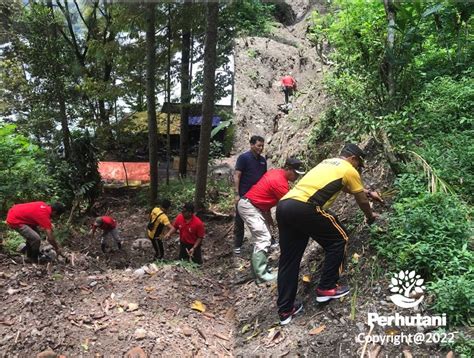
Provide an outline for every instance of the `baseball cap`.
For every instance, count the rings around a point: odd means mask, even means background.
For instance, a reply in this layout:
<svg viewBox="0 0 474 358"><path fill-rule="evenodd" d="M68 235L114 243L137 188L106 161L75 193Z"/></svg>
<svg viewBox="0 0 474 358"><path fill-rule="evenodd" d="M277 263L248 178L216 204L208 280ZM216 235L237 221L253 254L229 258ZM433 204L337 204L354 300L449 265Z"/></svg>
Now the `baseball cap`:
<svg viewBox="0 0 474 358"><path fill-rule="evenodd" d="M285 167L293 169L296 173L300 175L305 174L305 172L303 168L303 164L299 159L295 158L287 158L285 163Z"/></svg>
<svg viewBox="0 0 474 358"><path fill-rule="evenodd" d="M360 147L353 143L346 143L344 147L341 152L341 155L352 155L356 156L360 159L361 165L362 168L364 165L363 161L366 155L366 154Z"/></svg>

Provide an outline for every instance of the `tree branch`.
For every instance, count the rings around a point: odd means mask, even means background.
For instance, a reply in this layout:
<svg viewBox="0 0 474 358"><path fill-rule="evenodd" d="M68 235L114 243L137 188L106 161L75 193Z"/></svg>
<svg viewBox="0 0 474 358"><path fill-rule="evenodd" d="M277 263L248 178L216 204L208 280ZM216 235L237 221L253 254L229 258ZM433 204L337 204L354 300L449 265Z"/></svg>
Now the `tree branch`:
<svg viewBox="0 0 474 358"><path fill-rule="evenodd" d="M60 0L56 0L56 2L66 19L71 37L72 40L68 42L73 45L73 47L77 57L83 67L85 66L84 59L81 54L74 31L72 24L72 20L71 19L67 0L65 0L64 7L61 3Z"/></svg>

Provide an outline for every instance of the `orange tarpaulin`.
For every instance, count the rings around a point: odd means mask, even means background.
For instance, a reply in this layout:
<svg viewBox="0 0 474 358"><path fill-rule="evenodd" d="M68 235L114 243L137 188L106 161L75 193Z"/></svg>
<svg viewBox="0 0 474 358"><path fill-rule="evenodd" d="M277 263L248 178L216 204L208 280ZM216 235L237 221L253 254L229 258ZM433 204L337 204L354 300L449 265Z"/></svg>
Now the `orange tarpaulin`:
<svg viewBox="0 0 474 358"><path fill-rule="evenodd" d="M103 180L112 180L121 181L125 182L127 178L130 181L137 181L148 182L150 181L149 170L149 162L99 162L99 172Z"/></svg>

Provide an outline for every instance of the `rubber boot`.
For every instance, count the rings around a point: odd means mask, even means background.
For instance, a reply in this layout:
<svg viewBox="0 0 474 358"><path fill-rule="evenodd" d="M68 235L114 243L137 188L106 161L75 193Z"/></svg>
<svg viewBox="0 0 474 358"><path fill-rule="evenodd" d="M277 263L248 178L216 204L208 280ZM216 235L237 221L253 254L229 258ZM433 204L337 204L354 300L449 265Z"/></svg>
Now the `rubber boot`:
<svg viewBox="0 0 474 358"><path fill-rule="evenodd" d="M265 251L260 251L252 253L251 263L253 272L256 277L256 282L259 283L273 281L277 278L277 274L268 272L268 260Z"/></svg>

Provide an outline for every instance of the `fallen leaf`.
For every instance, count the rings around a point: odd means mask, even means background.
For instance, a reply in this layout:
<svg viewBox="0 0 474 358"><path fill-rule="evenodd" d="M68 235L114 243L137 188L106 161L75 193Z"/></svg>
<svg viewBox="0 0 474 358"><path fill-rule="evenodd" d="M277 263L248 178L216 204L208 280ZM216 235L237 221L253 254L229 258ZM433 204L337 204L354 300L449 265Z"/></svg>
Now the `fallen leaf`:
<svg viewBox="0 0 474 358"><path fill-rule="evenodd" d="M228 321L233 321L235 318L235 311L233 307L230 307L227 311L225 315L225 319Z"/></svg>
<svg viewBox="0 0 474 358"><path fill-rule="evenodd" d="M186 336L188 336L186 337L192 336L193 330L188 327L183 327L182 329L182 333Z"/></svg>
<svg viewBox="0 0 474 358"><path fill-rule="evenodd" d="M306 283L310 283L311 281L311 276L309 275L304 275L302 279L302 281Z"/></svg>
<svg viewBox="0 0 474 358"><path fill-rule="evenodd" d="M375 346L371 351L370 351L368 355L369 355L369 358L377 358L382 348L380 345Z"/></svg>
<svg viewBox="0 0 474 358"><path fill-rule="evenodd" d="M326 326L327 325L321 325L323 326L316 327L310 330L309 333L311 335L316 335L320 333L325 330Z"/></svg>
<svg viewBox="0 0 474 358"><path fill-rule="evenodd" d="M127 307L127 310L130 312L132 312L138 309L139 305L135 303L129 303Z"/></svg>
<svg viewBox="0 0 474 358"><path fill-rule="evenodd" d="M118 307L118 311L119 313L123 313L124 311L125 310L121 307Z"/></svg>
<svg viewBox="0 0 474 358"><path fill-rule="evenodd" d="M447 353L446 358L454 358L454 353L451 351Z"/></svg>
<svg viewBox="0 0 474 358"><path fill-rule="evenodd" d="M212 318L211 319L215 318L215 315L211 313L207 312L203 312L203 315L208 318Z"/></svg>
<svg viewBox="0 0 474 358"><path fill-rule="evenodd" d="M195 300L191 305L191 309L195 310L199 312L205 312L206 308L206 306L200 301L199 300Z"/></svg>
<svg viewBox="0 0 474 358"><path fill-rule="evenodd" d="M360 256L359 254L355 253L354 253L352 257L352 261L355 263L358 263Z"/></svg>
<svg viewBox="0 0 474 358"><path fill-rule="evenodd" d="M81 344L81 348L85 351L87 352L89 348L88 342L89 343L88 339L87 339L82 343Z"/></svg>
<svg viewBox="0 0 474 358"><path fill-rule="evenodd" d="M141 347L135 347L131 349L125 354L125 358L146 358L147 356L146 354Z"/></svg>
<svg viewBox="0 0 474 358"><path fill-rule="evenodd" d="M243 334L244 334L250 330L251 329L251 325L250 324L246 324L242 327L241 332Z"/></svg>
<svg viewBox="0 0 474 358"><path fill-rule="evenodd" d="M218 338L228 341L230 340L230 338L220 333L214 333L214 337L215 336Z"/></svg>
<svg viewBox="0 0 474 358"><path fill-rule="evenodd" d="M151 286L147 286L144 288L146 292L151 292L155 290L155 287Z"/></svg>
<svg viewBox="0 0 474 358"><path fill-rule="evenodd" d="M268 344L272 343L276 344L280 343L283 339L284 338L282 332L276 328L275 327L270 329L269 328L269 333L267 337L268 339Z"/></svg>

